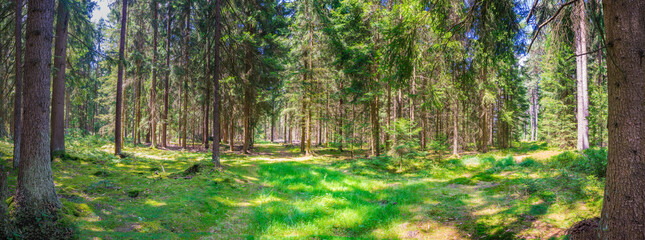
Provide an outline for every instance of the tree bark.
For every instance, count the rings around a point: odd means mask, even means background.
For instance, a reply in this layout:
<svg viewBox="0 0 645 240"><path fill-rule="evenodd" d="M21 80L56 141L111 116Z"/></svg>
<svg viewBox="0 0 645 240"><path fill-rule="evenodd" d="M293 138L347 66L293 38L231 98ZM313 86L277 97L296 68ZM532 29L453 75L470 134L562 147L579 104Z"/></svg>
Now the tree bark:
<svg viewBox="0 0 645 240"><path fill-rule="evenodd" d="M188 98L187 94L189 90L188 78L188 74L190 66L189 52L190 36L190 31L191 5L191 1L189 0L186 7L186 15L184 33L184 77L183 75L184 82L182 83L183 91L183 97L182 124L182 137L181 144L182 148L187 148L187 141L188 105Z"/></svg>
<svg viewBox="0 0 645 240"><path fill-rule="evenodd" d="M157 0L152 0L153 8L153 17L152 21L153 29L153 49L152 72L152 80L150 90L150 100L149 104L150 108L150 115L149 119L150 123L151 139L151 148L156 148L157 143L156 138L156 106L156 100L157 88L156 90L157 82L157 73L158 69L157 67L158 49L157 51L158 43L158 9L159 5Z"/></svg>
<svg viewBox="0 0 645 240"><path fill-rule="evenodd" d="M587 75L587 49L586 40L587 36L585 8L583 0L580 0L575 3L574 9L577 20L575 29L576 41L576 60L577 66L576 70L577 82L576 81L577 89L577 149L580 150L588 149L589 147L588 130L589 132L588 123L588 108L589 102L588 98L587 83L588 76Z"/></svg>
<svg viewBox="0 0 645 240"><path fill-rule="evenodd" d="M458 99L459 98L455 97L454 102L454 108L453 131L453 155L458 156L458 130L458 124L459 110L459 106Z"/></svg>
<svg viewBox="0 0 645 240"><path fill-rule="evenodd" d="M122 141L122 133L121 128L122 120L122 104L123 86L124 64L125 58L124 58L126 26L127 24L127 0L123 0L122 4L121 21L121 27L119 45L119 55L118 72L117 85L116 106L115 129L115 155L121 155Z"/></svg>
<svg viewBox="0 0 645 240"><path fill-rule="evenodd" d="M52 38L54 0L30 0L28 6L28 11L26 25L26 41L24 75L25 80L24 85L24 118L30 121L24 121L21 136L22 140L20 149L22 158L19 164L16 195L14 200L16 205L15 213L17 226L37 230L43 223L42 216L56 216L57 209L61 207L54 185L51 167L51 151L49 131L50 125L50 99ZM37 236L22 236L28 239Z"/></svg>
<svg viewBox="0 0 645 240"><path fill-rule="evenodd" d="M378 97L374 96L372 100L370 102L370 117L372 127L371 146L372 152L371 150L371 155L374 156L379 156L380 154L379 142L380 138L379 135L380 126L378 118Z"/></svg>
<svg viewBox="0 0 645 240"><path fill-rule="evenodd" d="M234 104L231 99L230 113L229 120L230 118L229 141L229 148L232 153L234 151L235 137L235 123L234 114L235 108Z"/></svg>
<svg viewBox="0 0 645 240"><path fill-rule="evenodd" d="M14 107L14 132L13 137L14 143L13 168L17 170L20 160L20 154L22 118L22 83L23 81L22 76L23 72L22 67L22 18L23 18L22 11L22 0L14 0L15 8L15 47L15 84ZM2 123L0 123L0 135L4 131ZM0 118L0 122L5 119Z"/></svg>
<svg viewBox="0 0 645 240"><path fill-rule="evenodd" d="M52 84L51 115L51 151L52 155L56 155L65 151L65 101L66 96L65 89L66 59L66 52L68 33L68 25L69 13L66 4L65 6L66 1L59 1L58 5L56 26L54 67L53 71L55 76Z"/></svg>
<svg viewBox="0 0 645 240"><path fill-rule="evenodd" d="M215 20L214 45L213 49L214 53L213 72L214 77L213 92L213 149L212 160L216 167L221 167L220 158L220 139L219 141L220 133L220 111L219 107L220 103L219 87L219 80L221 75L220 70L220 48L221 26L221 13L220 8L221 4L221 0L215 0Z"/></svg>
<svg viewBox="0 0 645 240"><path fill-rule="evenodd" d="M645 125L643 117L645 113L645 60L645 1L637 0L604 0L603 4L606 35L608 78L608 122L609 140L606 182L600 224L600 239L645 239L645 192L645 137Z"/></svg>
<svg viewBox="0 0 645 240"><path fill-rule="evenodd" d="M167 21L166 30L167 37L166 42L166 69L164 83L164 110L162 118L162 138L161 143L163 148L167 148L167 124L168 120L169 98L169 94L170 86L169 82L170 68L170 61L171 27L171 18L172 4L170 1L168 4L168 9L166 21Z"/></svg>

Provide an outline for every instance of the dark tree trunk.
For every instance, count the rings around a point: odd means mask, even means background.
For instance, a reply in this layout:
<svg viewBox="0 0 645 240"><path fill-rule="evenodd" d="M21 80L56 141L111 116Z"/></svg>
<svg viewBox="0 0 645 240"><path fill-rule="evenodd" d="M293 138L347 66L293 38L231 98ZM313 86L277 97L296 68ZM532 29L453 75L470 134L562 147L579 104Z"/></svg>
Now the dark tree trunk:
<svg viewBox="0 0 645 240"><path fill-rule="evenodd" d="M51 165L51 151L49 131L50 125L50 100L52 37L54 0L30 0L28 6L28 10L26 26L26 42L24 74L24 97L24 119L30 119L23 122L21 149L21 160L19 164L16 195L14 200L16 205L15 212L17 227L32 229L34 235L22 235L27 239L50 237L55 238L46 229L38 227L43 225L43 221L55 220L51 218L42 216L56 216L57 210L61 205L55 190Z"/></svg>
<svg viewBox="0 0 645 240"><path fill-rule="evenodd" d="M234 113L235 109L234 104L231 100L230 114L229 119L230 119L229 140L229 148L232 153L234 151L235 137L235 126Z"/></svg>
<svg viewBox="0 0 645 240"><path fill-rule="evenodd" d="M219 88L220 70L220 53L221 21L221 14L220 12L221 0L215 0L215 12L214 16L215 18L214 41L213 51L214 56L213 69L213 79L214 77L213 86L213 149L212 160L216 167L221 167L220 158L220 108L219 110L220 102Z"/></svg>
<svg viewBox="0 0 645 240"><path fill-rule="evenodd" d="M645 137L645 125L643 116L645 116L645 65L645 1L639 0L603 0L604 17L606 26L608 81L608 123L609 139L606 183L600 223L600 233L601 239L645 239L645 192Z"/></svg>
<svg viewBox="0 0 645 240"><path fill-rule="evenodd" d="M171 18L172 4L170 1L168 4L167 20L166 18L167 23L166 27L167 32L166 47L166 69L164 83L164 110L162 118L162 136L161 143L163 148L167 148L167 124L168 120L169 98L169 94L170 86L169 82L170 68L170 48L171 40L170 42L171 36Z"/></svg>
<svg viewBox="0 0 645 240"><path fill-rule="evenodd" d="M20 155L22 116L22 83L23 81L22 76L23 72L22 67L22 16L22 0L15 0L15 33L15 78L14 113L14 132L13 136L14 144L13 167L15 169L19 167ZM4 130L2 123L0 123L0 136ZM0 118L0 122L5 119ZM1 200L6 198L0 198Z"/></svg>
<svg viewBox="0 0 645 240"><path fill-rule="evenodd" d="M380 126L378 118L378 97L374 96L372 100L370 102L370 119L372 128L371 136L371 155L374 156L379 156L380 154L379 142L380 138L379 135L380 131Z"/></svg>
<svg viewBox="0 0 645 240"><path fill-rule="evenodd" d="M119 55L118 72L117 85L116 106L115 129L115 155L120 155L122 146L122 131L121 127L122 121L122 104L123 86L124 64L125 58L124 58L126 26L127 22L127 0L123 0L122 4L121 23L121 28L119 44Z"/></svg>
<svg viewBox="0 0 645 240"><path fill-rule="evenodd" d="M68 25L69 13L66 4L65 6L66 1L59 1L56 25L54 67L53 71L55 75L52 86L52 97L51 102L52 106L51 111L51 154L56 155L65 151L65 103L66 96L65 85L66 63L66 52L68 33Z"/></svg>

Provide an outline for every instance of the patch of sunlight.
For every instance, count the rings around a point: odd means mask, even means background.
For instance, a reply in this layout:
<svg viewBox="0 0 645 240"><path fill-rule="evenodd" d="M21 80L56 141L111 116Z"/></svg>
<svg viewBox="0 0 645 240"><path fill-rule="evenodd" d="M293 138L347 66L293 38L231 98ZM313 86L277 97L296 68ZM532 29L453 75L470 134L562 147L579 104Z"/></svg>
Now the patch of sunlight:
<svg viewBox="0 0 645 240"><path fill-rule="evenodd" d="M241 176L244 178L251 181L259 181L259 179L255 177L249 176Z"/></svg>
<svg viewBox="0 0 645 240"><path fill-rule="evenodd" d="M322 234L324 230L318 226L314 225L315 224L308 222L304 222L306 223L290 224L280 223L271 225L265 232L261 239L265 239L267 238L272 239L277 237L282 238L286 237L289 238Z"/></svg>
<svg viewBox="0 0 645 240"><path fill-rule="evenodd" d="M91 225L93 226L89 226L85 228L89 231L100 232L106 231L102 228L97 226Z"/></svg>
<svg viewBox="0 0 645 240"><path fill-rule="evenodd" d="M472 214L475 216L481 216L494 215L499 213L502 211L507 209L508 208L503 208L495 204L496 205L491 205L488 207L478 210L474 211Z"/></svg>
<svg viewBox="0 0 645 240"><path fill-rule="evenodd" d="M315 158L312 156L306 156L283 158L278 158L267 156L263 156L261 157L254 157L250 159L255 160L256 160L272 162L294 161L307 161L312 160Z"/></svg>
<svg viewBox="0 0 645 240"><path fill-rule="evenodd" d="M155 155L153 155L142 153L136 152L138 153L133 154L137 157L152 159L159 160L169 160L166 158Z"/></svg>
<svg viewBox="0 0 645 240"><path fill-rule="evenodd" d="M321 185L325 188L332 191L336 192L349 191L350 189L346 186L343 184L336 182L321 181L320 184Z"/></svg>
<svg viewBox="0 0 645 240"><path fill-rule="evenodd" d="M561 153L562 153L562 151L548 150L544 151L540 151L535 153L528 154L528 156L537 160L546 160L552 157Z"/></svg>
<svg viewBox="0 0 645 240"><path fill-rule="evenodd" d="M151 206L158 207L168 205L164 202L159 202L154 200L148 199L144 202L144 203Z"/></svg>
<svg viewBox="0 0 645 240"><path fill-rule="evenodd" d="M292 184L287 187L287 189L294 191L312 191L315 189L310 185L308 185L304 183L300 183L296 184Z"/></svg>
<svg viewBox="0 0 645 240"><path fill-rule="evenodd" d="M226 198L219 196L216 196L209 198L215 201L219 202L225 205L232 207L240 207L249 206L251 205L247 202L245 202L234 200L232 200L227 197Z"/></svg>
<svg viewBox="0 0 645 240"><path fill-rule="evenodd" d="M349 205L349 201L343 198L336 198L331 195L331 194L328 193L322 196L317 196L311 199L315 206L326 209L331 206L336 205Z"/></svg>
<svg viewBox="0 0 645 240"><path fill-rule="evenodd" d="M367 211L367 209L363 209L366 211L360 211L357 209L346 208L344 209L335 211L332 216L321 220L324 223L326 223L332 226L343 228L350 228L355 227L361 224L364 219L364 215Z"/></svg>
<svg viewBox="0 0 645 240"><path fill-rule="evenodd" d="M101 221L101 218L98 216L96 215L92 215L88 217L83 218L87 221L90 222L97 222Z"/></svg>
<svg viewBox="0 0 645 240"><path fill-rule="evenodd" d="M283 200L282 199L271 195L262 194L257 198L252 202L258 205L274 202L278 202Z"/></svg>

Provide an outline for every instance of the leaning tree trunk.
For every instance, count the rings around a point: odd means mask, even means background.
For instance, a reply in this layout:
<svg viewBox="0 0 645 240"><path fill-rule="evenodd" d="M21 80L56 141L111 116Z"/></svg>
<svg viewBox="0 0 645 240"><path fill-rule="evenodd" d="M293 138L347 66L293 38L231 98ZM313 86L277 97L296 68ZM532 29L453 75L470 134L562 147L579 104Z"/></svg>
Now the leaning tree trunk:
<svg viewBox="0 0 645 240"><path fill-rule="evenodd" d="M127 22L127 0L123 0L122 4L121 23L121 28L119 44L119 61L118 66L117 89L116 101L115 132L115 155L120 155L122 146L122 130L121 126L122 122L122 99L123 91L122 87L123 83L124 65L125 58L124 58L126 26Z"/></svg>
<svg viewBox="0 0 645 240"><path fill-rule="evenodd" d="M24 91L24 119L30 120L22 122L24 128L21 134L22 141L20 152L21 160L19 164L16 195L14 201L16 205L15 212L17 227L25 229L30 229L29 233L34 234L21 236L27 239L57 237L49 235L48 229L41 227L48 225L46 221L55 221L57 210L61 205L55 190L51 165L51 155L49 129L51 69L51 57L54 0L29 0L26 28L26 44L24 74L25 81L23 86L29 91Z"/></svg>
<svg viewBox="0 0 645 240"><path fill-rule="evenodd" d="M607 172L604 198L600 224L600 233L601 239L645 239L645 123L643 117L645 113L645 50L645 1L639 0L603 0L604 17L606 26L608 81L608 124L609 138Z"/></svg>
<svg viewBox="0 0 645 240"><path fill-rule="evenodd" d="M22 74L23 74L22 67L22 17L22 0L15 0L15 46L15 84L14 107L14 133L13 137L14 143L13 168L18 168L20 157L21 134L22 104L22 81L23 83ZM1 133L4 129L0 129ZM4 120L1 117L0 120Z"/></svg>
<svg viewBox="0 0 645 240"><path fill-rule="evenodd" d="M584 0L576 1L574 9L577 22L575 26L576 44L576 60L577 66L576 70L577 100L577 150L589 149L588 130L589 132L588 123L588 106L589 104L587 86L587 50L586 41L587 35Z"/></svg>
<svg viewBox="0 0 645 240"><path fill-rule="evenodd" d="M215 0L215 15L214 43L213 50L214 57L213 68L213 75L214 79L213 84L213 149L212 160L216 167L221 167L220 158L220 110L219 79L221 74L220 71L220 51L221 23L221 14L220 12L221 0Z"/></svg>
<svg viewBox="0 0 645 240"><path fill-rule="evenodd" d="M55 75L52 86L52 97L51 102L52 106L51 111L51 153L54 155L65 151L65 104L65 84L66 62L66 52L68 33L68 25L69 13L64 1L59 1L58 6L55 41L54 73Z"/></svg>

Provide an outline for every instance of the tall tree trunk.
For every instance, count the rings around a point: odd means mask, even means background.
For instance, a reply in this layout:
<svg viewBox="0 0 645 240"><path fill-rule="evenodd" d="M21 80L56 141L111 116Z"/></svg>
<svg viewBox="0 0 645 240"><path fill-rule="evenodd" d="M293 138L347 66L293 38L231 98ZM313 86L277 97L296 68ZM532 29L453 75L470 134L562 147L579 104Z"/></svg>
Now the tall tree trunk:
<svg viewBox="0 0 645 240"><path fill-rule="evenodd" d="M391 121L392 101L391 85L388 83L386 87L387 89L387 94L386 121L386 128L390 129L391 125ZM390 136L389 131L386 131L384 136L385 140L385 150L386 152L390 150Z"/></svg>
<svg viewBox="0 0 645 240"><path fill-rule="evenodd" d="M235 108L232 102L231 103L231 107L229 119L230 119L229 140L229 148L232 153L234 151L235 139L235 121L233 117L234 117L234 110Z"/></svg>
<svg viewBox="0 0 645 240"><path fill-rule="evenodd" d="M284 116L283 133L283 141L286 145L287 141L288 119L288 113L285 113Z"/></svg>
<svg viewBox="0 0 645 240"><path fill-rule="evenodd" d="M459 112L459 108L458 97L455 97L454 102L454 107L453 112L454 110L453 129L453 155L458 156L458 146L459 140L458 142L459 137L458 132L458 124Z"/></svg>
<svg viewBox="0 0 645 240"><path fill-rule="evenodd" d="M65 100L66 96L65 92L66 55L66 51L68 34L68 21L69 17L68 6L65 5L66 1L59 1L58 5L56 26L54 67L53 71L55 76L52 84L51 115L51 151L52 155L56 155L65 151L65 106Z"/></svg>
<svg viewBox="0 0 645 240"><path fill-rule="evenodd" d="M583 0L579 0L575 4L574 8L575 14L574 14L577 21L575 24L576 46L576 60L577 66L576 70L577 82L576 81L577 89L577 149L580 150L588 149L589 147L588 130L589 132L588 123L588 108L589 102L588 98L587 83L588 76L587 75L587 47L586 43L587 33L585 9Z"/></svg>
<svg viewBox="0 0 645 240"><path fill-rule="evenodd" d="M272 144L274 142L275 126L275 122L276 120L274 116L272 116L274 115L270 116L271 123L270 128L270 140Z"/></svg>
<svg viewBox="0 0 645 240"><path fill-rule="evenodd" d="M44 236L51 236L49 232L43 232L39 226L43 226L49 220L55 220L57 209L61 207L55 189L51 167L51 159L50 132L50 99L52 38L54 0L29 0L26 26L26 47L25 52L24 81L24 118L29 120L23 122L21 149L17 181L17 188L14 201L16 205L15 212L17 226L32 230L34 235L22 235L27 239L40 238Z"/></svg>
<svg viewBox="0 0 645 240"><path fill-rule="evenodd" d="M4 216L0 221L0 238L4 239L8 239L8 231L6 231L8 222L7 215L8 217L8 207L5 201L0 201L0 216ZM9 173L4 170L4 165L0 165L0 199L6 199L9 197L8 182L7 175Z"/></svg>
<svg viewBox="0 0 645 240"><path fill-rule="evenodd" d="M183 91L183 97L182 124L182 136L181 145L183 149L187 147L188 109L188 98L187 94L189 90L188 78L188 74L190 66L189 52L190 36L190 31L191 5L191 1L189 0L186 7L186 15L184 33L184 72L184 77L183 75L184 82L182 83Z"/></svg>
<svg viewBox="0 0 645 240"><path fill-rule="evenodd" d="M380 154L379 142L380 138L379 135L380 126L378 118L378 97L374 96L372 100L370 102L370 117L372 127L371 146L371 155L374 156L379 156Z"/></svg>
<svg viewBox="0 0 645 240"><path fill-rule="evenodd" d="M22 11L22 0L14 0L15 8L15 30L14 34L15 40L15 84L14 107L14 132L13 137L14 143L13 168L17 169L19 164L20 158L21 133L22 121L22 85L23 81L22 76L23 72L22 67L22 18L23 18ZM4 127L2 123L0 123L0 136L4 130ZM0 121L4 121L4 118L0 118ZM0 199L6 199L5 197Z"/></svg>
<svg viewBox="0 0 645 240"><path fill-rule="evenodd" d="M152 81L150 89L150 100L149 104L150 108L150 115L149 119L150 123L151 139L151 148L156 148L157 143L156 139L156 111L157 107L156 103L157 85L157 71L158 45L158 9L159 5L157 0L152 0L153 8L153 18L152 22L153 28L153 49L152 72Z"/></svg>
<svg viewBox="0 0 645 240"><path fill-rule="evenodd" d="M124 64L125 58L124 58L126 26L127 22L127 0L123 0L122 4L121 23L121 28L119 44L119 55L118 72L117 85L116 106L115 129L115 155L121 155L122 141L122 133L121 129L122 119L122 104L123 86Z"/></svg>
<svg viewBox="0 0 645 240"><path fill-rule="evenodd" d="M136 79L134 95L135 95L135 101L133 105L134 114L133 133L133 141L134 145L141 143L140 122L141 118L141 101L142 77L142 64L143 64L141 60L137 60L136 73ZM142 44L137 44L137 48L141 49L143 48ZM135 41L140 42L141 41Z"/></svg>
<svg viewBox="0 0 645 240"><path fill-rule="evenodd" d="M606 182L600 224L600 239L645 239L645 182L645 127L644 119L645 113L645 60L645 1L637 0L604 0L603 4L607 44L608 90L608 120L609 140Z"/></svg>
<svg viewBox="0 0 645 240"><path fill-rule="evenodd" d="M161 143L163 148L167 148L167 125L168 119L169 97L169 93L170 87L169 83L170 67L170 55L171 33L171 18L172 4L170 1L168 4L168 9L166 21L167 21L166 30L167 37L166 42L166 69L164 83L164 110L162 118L162 138Z"/></svg>
<svg viewBox="0 0 645 240"><path fill-rule="evenodd" d="M220 70L220 48L221 26L221 13L220 8L221 4L221 0L215 0L215 15L214 13L215 19L214 45L213 49L214 53L213 72L214 77L213 92L213 149L212 160L216 167L221 167L220 158L220 139L219 141L220 133L220 109L219 80L221 75Z"/></svg>
<svg viewBox="0 0 645 240"><path fill-rule="evenodd" d="M203 112L204 117L203 128L203 140L204 148L207 149L209 148L209 125L210 103L210 95L212 91L214 91L211 87L211 81L212 75L211 69L211 49L210 38L207 38L206 43L206 49L207 47L206 56L205 81L206 83L205 94L206 98L204 103ZM213 136L214 139L219 139L219 136ZM209 18L210 14L207 14L207 18ZM209 32L207 28L207 37Z"/></svg>

